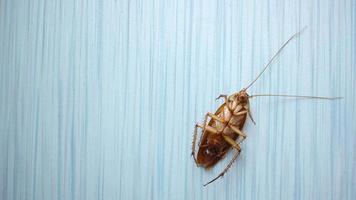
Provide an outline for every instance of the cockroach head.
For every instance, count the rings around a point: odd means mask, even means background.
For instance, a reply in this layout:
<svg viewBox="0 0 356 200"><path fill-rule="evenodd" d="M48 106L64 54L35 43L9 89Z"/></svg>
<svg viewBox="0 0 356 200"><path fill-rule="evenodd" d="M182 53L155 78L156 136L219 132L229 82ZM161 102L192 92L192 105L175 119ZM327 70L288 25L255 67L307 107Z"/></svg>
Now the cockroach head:
<svg viewBox="0 0 356 200"><path fill-rule="evenodd" d="M243 104L248 102L249 96L245 89L242 89L241 91L237 93L237 97L236 97L240 103L244 103Z"/></svg>

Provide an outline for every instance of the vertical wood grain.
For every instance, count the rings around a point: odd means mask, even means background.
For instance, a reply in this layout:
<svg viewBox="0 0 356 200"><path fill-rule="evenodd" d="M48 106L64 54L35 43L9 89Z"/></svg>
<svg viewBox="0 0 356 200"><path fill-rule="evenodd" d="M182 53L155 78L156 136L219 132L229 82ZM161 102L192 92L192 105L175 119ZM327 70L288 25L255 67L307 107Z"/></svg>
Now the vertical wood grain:
<svg viewBox="0 0 356 200"><path fill-rule="evenodd" d="M356 79L355 50L356 4L354 0L332 1L310 0L288 1L275 0L263 1L202 0L198 1L129 0L89 1L1 0L0 5L0 199L174 199L356 199L356 193L356 106ZM300 37L289 44L274 63L250 90L250 94L269 93L332 96L343 96L342 100L332 101L273 98L257 98L252 100L252 110L257 126L248 121L244 130L248 135L241 155L235 164L223 178L206 188L201 185L221 172L231 155L209 171L196 167L190 155L193 127L196 122L203 120L204 113L215 110L220 103L213 100L220 94L229 94L246 86L264 66L285 40L305 26L309 27Z"/></svg>

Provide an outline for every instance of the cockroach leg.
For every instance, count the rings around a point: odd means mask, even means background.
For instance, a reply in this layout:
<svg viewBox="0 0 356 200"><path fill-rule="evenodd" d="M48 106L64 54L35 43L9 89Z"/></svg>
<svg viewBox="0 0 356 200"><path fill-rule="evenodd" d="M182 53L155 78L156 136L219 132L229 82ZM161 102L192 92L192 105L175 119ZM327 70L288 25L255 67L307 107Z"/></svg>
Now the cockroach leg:
<svg viewBox="0 0 356 200"><path fill-rule="evenodd" d="M203 185L206 186L211 183L218 179L219 178L224 176L224 175L236 160L237 159L239 154L240 154L240 153L239 149L234 155L232 159L222 172L216 177L210 181Z"/></svg>
<svg viewBox="0 0 356 200"><path fill-rule="evenodd" d="M255 126L256 124L256 123L253 118L250 111L248 113L249 117L253 123Z"/></svg>
<svg viewBox="0 0 356 200"><path fill-rule="evenodd" d="M205 126L207 125L208 118L209 116L207 113L204 118L203 125L202 124L203 134L205 130Z"/></svg>
<svg viewBox="0 0 356 200"><path fill-rule="evenodd" d="M196 124L194 130L192 145L192 149L191 156L193 156L195 162L198 166L197 160L195 156L196 155L195 150L196 143L198 132L198 128L202 128L203 130L203 134L206 131L208 131L215 134L216 133L219 131L215 129L215 128L208 125L207 124L207 120L209 116L214 119L221 122L221 123L225 123L225 121L219 118L219 117L212 113L207 113L204 120L203 125L199 124Z"/></svg>
<svg viewBox="0 0 356 200"><path fill-rule="evenodd" d="M213 182L224 175L236 160L241 151L241 149L240 145L235 142L234 140L229 137L225 135L223 135L224 140L230 144L236 151L235 155L234 156L227 166L225 168L219 175L207 183L203 185L206 186L211 183Z"/></svg>
<svg viewBox="0 0 356 200"><path fill-rule="evenodd" d="M224 98L226 103L227 101L227 95L221 94L215 99L217 100L221 98Z"/></svg>
<svg viewBox="0 0 356 200"><path fill-rule="evenodd" d="M206 126L205 127L206 132L207 131L215 134L218 133L218 130L215 128L208 125Z"/></svg>
<svg viewBox="0 0 356 200"><path fill-rule="evenodd" d="M238 144L232 139L228 136L224 135L223 136L224 140L227 142L234 148L238 151L241 151L241 148L239 144Z"/></svg>
<svg viewBox="0 0 356 200"><path fill-rule="evenodd" d="M243 106L239 105L235 108L234 113L238 113L242 108L242 107Z"/></svg>
<svg viewBox="0 0 356 200"><path fill-rule="evenodd" d="M247 112L249 116L249 117L255 126L256 124L256 123L251 114L250 108L249 104L245 106L244 106L247 111Z"/></svg>
<svg viewBox="0 0 356 200"><path fill-rule="evenodd" d="M236 127L230 124L229 126L234 132L240 136L244 137L242 138L245 139L247 137L245 133L244 133Z"/></svg>
<svg viewBox="0 0 356 200"><path fill-rule="evenodd" d="M235 115L235 113L232 115L236 116L245 114L249 111L244 110L246 111L241 111L236 113Z"/></svg>
<svg viewBox="0 0 356 200"><path fill-rule="evenodd" d="M232 107L231 109L228 99L228 95L221 94L215 99L217 100L221 98L224 98L225 104L225 106L226 104L228 108L231 112L232 111Z"/></svg>
<svg viewBox="0 0 356 200"><path fill-rule="evenodd" d="M209 115L207 113L204 118L203 125L196 124L198 125L198 127L202 128L202 132L204 135L205 130L205 126L206 127L208 123L208 119ZM201 140L202 139L200 136L199 146L200 146Z"/></svg>
<svg viewBox="0 0 356 200"><path fill-rule="evenodd" d="M225 120L222 119L216 115L212 113L207 113L207 115L214 119L215 120L216 120L222 123L226 123Z"/></svg>
<svg viewBox="0 0 356 200"><path fill-rule="evenodd" d="M192 149L191 156L193 156L195 163L198 165L195 155L195 150L197 135L199 126L200 128L204 128L205 127L199 124L196 124L194 130L192 145Z"/></svg>

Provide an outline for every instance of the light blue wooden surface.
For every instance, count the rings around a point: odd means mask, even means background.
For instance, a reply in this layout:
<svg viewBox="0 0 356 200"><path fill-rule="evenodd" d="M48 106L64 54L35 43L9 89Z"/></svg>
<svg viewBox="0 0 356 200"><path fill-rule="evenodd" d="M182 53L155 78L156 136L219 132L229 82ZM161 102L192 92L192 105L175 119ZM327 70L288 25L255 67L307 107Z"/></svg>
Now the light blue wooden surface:
<svg viewBox="0 0 356 200"><path fill-rule="evenodd" d="M214 1L210 0L192 1L135 0L129 1L88 1L0 0L0 200L36 199L231 199L356 199L356 109L355 105L356 75L355 56L356 4L354 0L338 1L283 1L279 0L261 1ZM340 101L302 100L275 98L257 98L252 100L252 110L257 126L248 121L244 129L248 136L242 147L242 154L226 176L205 189L202 185L220 172L229 160L224 160L210 171L197 168L190 157L192 132L195 122L202 121L204 114L217 108L220 103L214 100L219 94L235 92L248 84L283 42L307 24L308 29L288 46L272 66L250 90L250 94L265 93L296 94L345 97Z"/></svg>

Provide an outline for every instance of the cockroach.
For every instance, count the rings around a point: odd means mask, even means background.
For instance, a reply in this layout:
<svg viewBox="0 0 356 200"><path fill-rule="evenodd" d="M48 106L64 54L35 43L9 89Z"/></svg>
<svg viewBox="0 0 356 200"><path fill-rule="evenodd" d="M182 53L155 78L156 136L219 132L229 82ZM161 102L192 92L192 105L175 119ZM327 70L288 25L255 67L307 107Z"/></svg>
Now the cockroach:
<svg viewBox="0 0 356 200"><path fill-rule="evenodd" d="M224 103L219 107L215 113L208 112L205 116L203 124L196 124L194 130L191 155L192 155L196 164L206 169L208 169L212 167L223 158L231 148L235 150L235 152L231 160L219 175L204 185L205 186L213 182L224 175L236 160L241 152L241 148L240 144L246 139L247 135L242 131L244 127L247 117L248 116L254 124L256 124L251 114L249 100L254 97L267 96L287 97L304 98L325 99L329 100L338 99L339 97L330 98L330 97L307 96L295 95L271 94L263 94L249 95L247 91L260 77L271 64L279 54L287 45L291 41L300 35L302 31L306 29L306 27L300 31L291 36L279 49L269 61L258 75L249 85L238 92L231 95L219 95L216 99L224 98ZM195 149L198 131L198 128L202 129L202 134L197 155L196 154Z"/></svg>

